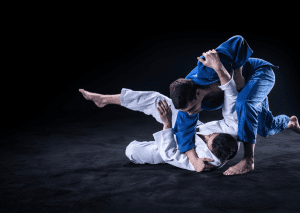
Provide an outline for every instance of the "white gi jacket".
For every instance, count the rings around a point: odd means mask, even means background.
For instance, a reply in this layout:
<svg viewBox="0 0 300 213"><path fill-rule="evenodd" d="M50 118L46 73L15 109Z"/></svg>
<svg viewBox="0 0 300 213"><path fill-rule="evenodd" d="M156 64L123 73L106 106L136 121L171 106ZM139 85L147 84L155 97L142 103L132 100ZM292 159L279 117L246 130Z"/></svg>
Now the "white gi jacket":
<svg viewBox="0 0 300 213"><path fill-rule="evenodd" d="M181 153L176 142L176 135L173 134L173 130L172 128L160 131L153 134L155 142L140 142L134 141L129 144L126 149L126 155L133 163L148 163L152 164L161 163L167 163L180 168L195 171L194 167L189 161L186 155ZM238 126L238 121L235 108L236 108L235 102L238 94L235 83L232 76L231 80L226 85L219 86L224 92L224 103L222 109L222 114L224 118L221 120L209 122L205 124L199 121L197 125L198 131L195 136L195 150L199 158L207 157L215 161L210 163L220 169L226 162L222 166L220 161L208 148L206 144L197 134L208 135L214 133L227 133L232 135L237 138ZM146 114L151 114L158 122L162 123L157 108L158 101L165 99L170 106L171 104L172 116L172 123L174 127L178 110L175 109L171 100L167 97L156 92L139 92L126 89L122 89L121 96L121 105L133 110L144 112Z"/></svg>

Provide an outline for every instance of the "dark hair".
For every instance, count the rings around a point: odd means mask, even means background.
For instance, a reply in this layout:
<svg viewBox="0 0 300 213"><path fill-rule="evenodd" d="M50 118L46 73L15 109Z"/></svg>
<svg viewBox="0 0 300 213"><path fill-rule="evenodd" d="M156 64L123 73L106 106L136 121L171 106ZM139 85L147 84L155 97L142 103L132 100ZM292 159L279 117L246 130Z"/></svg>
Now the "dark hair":
<svg viewBox="0 0 300 213"><path fill-rule="evenodd" d="M170 98L171 98L175 108L177 109L181 109L186 108L187 104L195 99L196 99L196 91L199 87L200 88L204 89L208 87L208 85L199 85L195 84L191 79L178 78L180 79L175 80L170 86Z"/></svg>
<svg viewBox="0 0 300 213"><path fill-rule="evenodd" d="M215 154L217 158L219 158L221 162L224 162L225 160L229 160L233 158L236 154L238 150L238 146L236 138L235 139L232 135L224 133L220 133L219 135L214 138L212 145L214 153Z"/></svg>

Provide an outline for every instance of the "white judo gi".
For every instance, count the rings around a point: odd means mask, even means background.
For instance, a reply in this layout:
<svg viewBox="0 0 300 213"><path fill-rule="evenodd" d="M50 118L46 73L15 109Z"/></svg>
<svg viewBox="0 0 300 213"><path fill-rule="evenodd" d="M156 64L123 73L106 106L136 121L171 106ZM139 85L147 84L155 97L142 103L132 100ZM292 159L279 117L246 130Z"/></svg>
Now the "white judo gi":
<svg viewBox="0 0 300 213"><path fill-rule="evenodd" d="M143 164L147 163L152 164L166 163L184 169L195 171L194 167L190 162L185 154L179 151L176 141L176 135L174 135L172 128L167 129L162 130L153 134L155 141L148 141L142 142L134 141L129 144L126 149L126 156L134 163L139 164ZM200 131L196 131L195 138L195 149L199 158L209 158L214 160L214 162L209 162L217 168L220 168L228 162L221 164L220 160L209 150L206 144L197 134L206 135L214 133L227 133L232 135L237 139L238 129L238 121L236 111L236 99L238 94L235 83L232 76L231 80L224 85L218 87L224 91L224 103L222 109L223 120L220 120L203 123L198 120L197 127ZM152 115L158 122L162 123L159 113L157 109L159 100L164 100L171 106L172 114L172 126L174 127L178 111L174 106L171 99L157 92L147 91L148 92L140 91L131 91L133 90L123 88L121 92L121 105L129 109L142 112L148 115Z"/></svg>

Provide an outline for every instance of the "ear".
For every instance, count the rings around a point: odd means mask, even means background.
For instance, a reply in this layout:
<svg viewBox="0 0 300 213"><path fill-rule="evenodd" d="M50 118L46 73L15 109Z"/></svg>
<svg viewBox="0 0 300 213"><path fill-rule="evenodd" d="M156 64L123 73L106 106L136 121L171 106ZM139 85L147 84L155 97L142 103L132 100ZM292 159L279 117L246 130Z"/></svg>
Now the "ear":
<svg viewBox="0 0 300 213"><path fill-rule="evenodd" d="M199 98L201 96L201 92L202 92L200 88L199 87L196 91L196 98Z"/></svg>

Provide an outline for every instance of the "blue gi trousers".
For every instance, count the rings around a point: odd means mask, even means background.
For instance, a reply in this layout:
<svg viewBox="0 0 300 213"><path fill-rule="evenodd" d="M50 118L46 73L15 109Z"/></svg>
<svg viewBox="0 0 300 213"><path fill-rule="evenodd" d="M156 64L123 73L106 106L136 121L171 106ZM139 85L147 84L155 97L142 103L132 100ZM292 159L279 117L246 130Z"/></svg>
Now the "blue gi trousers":
<svg viewBox="0 0 300 213"><path fill-rule="evenodd" d="M273 88L275 81L275 76L273 70L268 66L262 66L256 70L252 70L252 75L250 75L244 87L237 97L236 104L236 109L239 122L238 134L239 140L244 142L255 143L257 133L264 137L278 133L286 128L290 120L288 116L282 115L274 117L269 110L268 102L268 98L267 96Z"/></svg>

